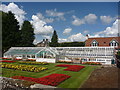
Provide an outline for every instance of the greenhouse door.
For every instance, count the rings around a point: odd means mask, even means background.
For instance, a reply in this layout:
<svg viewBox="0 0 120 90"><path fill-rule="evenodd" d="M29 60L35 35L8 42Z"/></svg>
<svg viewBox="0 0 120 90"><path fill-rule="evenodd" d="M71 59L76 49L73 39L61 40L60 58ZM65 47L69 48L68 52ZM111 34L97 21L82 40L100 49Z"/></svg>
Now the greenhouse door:
<svg viewBox="0 0 120 90"><path fill-rule="evenodd" d="M111 61L111 64L115 64L115 60L113 58Z"/></svg>
<svg viewBox="0 0 120 90"><path fill-rule="evenodd" d="M23 55L23 59L27 58L26 57L26 55Z"/></svg>

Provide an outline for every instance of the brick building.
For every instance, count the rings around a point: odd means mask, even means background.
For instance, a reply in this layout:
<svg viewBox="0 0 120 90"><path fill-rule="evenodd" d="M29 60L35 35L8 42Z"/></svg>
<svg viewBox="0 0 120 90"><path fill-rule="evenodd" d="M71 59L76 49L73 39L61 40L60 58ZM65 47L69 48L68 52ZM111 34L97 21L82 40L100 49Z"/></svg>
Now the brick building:
<svg viewBox="0 0 120 90"><path fill-rule="evenodd" d="M35 46L40 47L44 47L49 46L49 42L48 39L42 39L44 40L36 44L38 45Z"/></svg>
<svg viewBox="0 0 120 90"><path fill-rule="evenodd" d="M85 46L88 47L111 47L120 48L120 37L101 37L97 38L88 38L85 42Z"/></svg>

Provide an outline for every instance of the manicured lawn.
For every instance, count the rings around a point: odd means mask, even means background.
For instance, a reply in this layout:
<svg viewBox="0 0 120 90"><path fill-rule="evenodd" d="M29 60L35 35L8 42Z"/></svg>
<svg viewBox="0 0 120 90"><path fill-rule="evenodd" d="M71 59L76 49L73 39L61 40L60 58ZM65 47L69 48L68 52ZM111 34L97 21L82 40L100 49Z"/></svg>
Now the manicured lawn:
<svg viewBox="0 0 120 90"><path fill-rule="evenodd" d="M2 76L7 77L18 76L22 76L29 77L38 78L49 75L55 73L61 74L65 74L71 76L71 77L63 82L56 87L65 88L78 88L87 80L91 73L91 72L95 70L95 68L99 67L97 66L93 66L83 65L86 67L84 68L78 72L66 71L62 70L68 68L66 67L54 67L57 65L62 64L64 63L54 63L56 64L51 63L48 65L32 65L35 66L39 66L37 67L41 66L48 67L48 70L43 71L35 73L35 72L19 71L20 70L7 69L3 68L2 71ZM20 64L17 62L13 62L15 63L11 63L14 64ZM79 65L78 63L77 65Z"/></svg>

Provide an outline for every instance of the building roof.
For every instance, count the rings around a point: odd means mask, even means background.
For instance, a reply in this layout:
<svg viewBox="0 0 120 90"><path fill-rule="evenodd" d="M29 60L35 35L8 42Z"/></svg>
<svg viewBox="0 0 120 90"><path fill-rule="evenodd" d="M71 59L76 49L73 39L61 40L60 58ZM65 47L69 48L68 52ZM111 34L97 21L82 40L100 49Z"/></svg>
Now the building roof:
<svg viewBox="0 0 120 90"><path fill-rule="evenodd" d="M119 48L120 46L120 37L100 37L98 38L88 38L85 43L85 46L90 46L93 40L94 42L94 40L97 41L99 44L99 46L109 46L109 44L112 40L116 40L119 44Z"/></svg>
<svg viewBox="0 0 120 90"><path fill-rule="evenodd" d="M34 55L40 52L47 51L49 51L53 53L58 55L59 54L56 49L57 48L51 47L11 47L8 51L3 54L6 55Z"/></svg>

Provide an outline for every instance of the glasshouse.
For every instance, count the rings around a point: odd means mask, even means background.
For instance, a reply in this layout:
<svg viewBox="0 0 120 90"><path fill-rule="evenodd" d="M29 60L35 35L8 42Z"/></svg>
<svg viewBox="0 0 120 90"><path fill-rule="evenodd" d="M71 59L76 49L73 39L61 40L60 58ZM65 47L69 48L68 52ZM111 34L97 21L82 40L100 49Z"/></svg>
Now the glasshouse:
<svg viewBox="0 0 120 90"><path fill-rule="evenodd" d="M24 59L34 59L38 62L48 62L55 63L57 60L59 54L58 53L55 48L47 47L11 47L4 55L4 57L9 58Z"/></svg>
<svg viewBox="0 0 120 90"><path fill-rule="evenodd" d="M47 62L54 63L61 60L68 61L70 61L74 63L89 62L99 62L103 64L111 64L111 61L114 60L115 60L114 55L114 49L115 51L114 47L11 47L4 55L4 57L9 58L11 58L24 59L22 60L27 59L35 59L37 63L38 62Z"/></svg>

